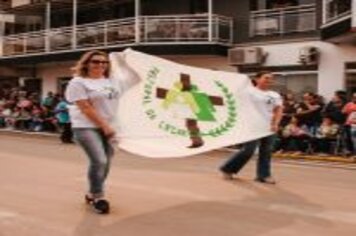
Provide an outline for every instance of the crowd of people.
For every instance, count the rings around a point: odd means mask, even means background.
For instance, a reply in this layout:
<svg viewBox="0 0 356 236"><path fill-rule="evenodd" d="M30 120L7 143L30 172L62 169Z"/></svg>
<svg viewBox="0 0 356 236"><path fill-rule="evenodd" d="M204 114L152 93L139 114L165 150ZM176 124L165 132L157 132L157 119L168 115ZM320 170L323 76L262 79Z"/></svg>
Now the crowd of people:
<svg viewBox="0 0 356 236"><path fill-rule="evenodd" d="M278 132L278 136L275 147L276 153L284 153L295 155L306 153L308 154L327 155L336 155L353 156L356 152L356 93L349 99L345 91L336 91L331 100L327 103L320 95L309 92L304 93L300 100L291 92L282 95L283 101L283 117ZM68 112L67 103L62 95L49 92L42 100L37 93L26 91L26 89L18 87L5 87L0 90L0 128L33 132L62 132L61 139L63 143L72 143L72 137Z"/></svg>
<svg viewBox="0 0 356 236"><path fill-rule="evenodd" d="M354 156L356 149L356 93L352 94L352 98L348 98L345 91L336 91L330 101L327 104L320 95L308 92L303 94L301 102L297 100L293 93L288 93L283 95L284 104L283 107L283 116L278 133L279 138L276 144L276 151L282 153L296 154L307 153L321 155L335 155Z"/></svg>
<svg viewBox="0 0 356 236"><path fill-rule="evenodd" d="M67 108L67 104L61 95L49 92L42 101L38 93L28 91L24 88L18 87L5 86L0 89L0 128L5 129L26 131L33 132L62 132L61 139L63 143L71 143L72 141L70 130L70 122Z"/></svg>

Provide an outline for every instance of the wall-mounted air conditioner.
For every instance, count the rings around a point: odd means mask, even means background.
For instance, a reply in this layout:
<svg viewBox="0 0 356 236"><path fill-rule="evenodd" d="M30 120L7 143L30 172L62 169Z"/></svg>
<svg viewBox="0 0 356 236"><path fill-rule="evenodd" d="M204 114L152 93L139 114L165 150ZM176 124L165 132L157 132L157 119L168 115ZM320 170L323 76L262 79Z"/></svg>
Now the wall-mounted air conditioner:
<svg viewBox="0 0 356 236"><path fill-rule="evenodd" d="M262 64L264 60L265 56L265 55L262 48L258 47L246 47L244 48L234 48L229 50L228 53L228 61L230 65L255 65Z"/></svg>

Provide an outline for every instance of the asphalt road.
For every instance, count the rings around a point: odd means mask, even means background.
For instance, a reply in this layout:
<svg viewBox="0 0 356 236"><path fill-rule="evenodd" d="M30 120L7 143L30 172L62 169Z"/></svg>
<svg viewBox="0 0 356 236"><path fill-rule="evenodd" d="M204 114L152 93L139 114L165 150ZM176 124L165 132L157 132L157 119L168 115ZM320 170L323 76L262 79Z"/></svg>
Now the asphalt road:
<svg viewBox="0 0 356 236"><path fill-rule="evenodd" d="M135 156L119 151L115 158L107 185L107 194L113 208L110 215L98 215L89 210L83 202L83 195L86 190L86 159L80 148L74 145L64 145L52 138L20 137L0 133L0 236L97 236L115 235L130 236L138 235L149 236L169 236L173 235L204 236L238 236L290 236L295 235L352 236L356 235L356 170L321 166L298 165L291 163L274 162L274 174L279 183L275 186L259 184L253 181L255 170L255 161L250 161L237 180L227 181L222 179L216 168L227 158L227 152L213 152L194 157L179 159L150 159Z"/></svg>

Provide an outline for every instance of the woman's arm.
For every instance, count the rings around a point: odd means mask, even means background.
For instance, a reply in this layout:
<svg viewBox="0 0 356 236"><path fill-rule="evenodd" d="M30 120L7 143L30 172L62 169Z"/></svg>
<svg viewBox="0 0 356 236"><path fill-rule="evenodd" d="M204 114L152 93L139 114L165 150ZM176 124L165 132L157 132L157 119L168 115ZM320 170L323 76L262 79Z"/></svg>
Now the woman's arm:
<svg viewBox="0 0 356 236"><path fill-rule="evenodd" d="M271 125L271 129L273 132L277 132L279 127L279 125L283 115L283 106L276 106L273 111L273 115Z"/></svg>
<svg viewBox="0 0 356 236"><path fill-rule="evenodd" d="M83 114L84 114L95 124L103 131L105 136L111 138L109 137L113 137L115 134L115 130L106 122L100 117L92 105L89 100L79 100L75 102L78 107Z"/></svg>
<svg viewBox="0 0 356 236"><path fill-rule="evenodd" d="M121 52L110 53L111 69L111 74L110 76L113 80L118 82L123 90L126 90L130 88L136 84L140 81L140 78L136 71L127 63L125 58L125 54Z"/></svg>

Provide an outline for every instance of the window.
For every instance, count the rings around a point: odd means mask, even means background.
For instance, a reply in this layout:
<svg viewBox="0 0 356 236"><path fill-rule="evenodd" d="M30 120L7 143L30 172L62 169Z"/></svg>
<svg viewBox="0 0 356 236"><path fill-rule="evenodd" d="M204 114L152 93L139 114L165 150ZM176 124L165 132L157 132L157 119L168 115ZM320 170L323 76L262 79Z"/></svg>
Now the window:
<svg viewBox="0 0 356 236"><path fill-rule="evenodd" d="M346 82L345 84L347 93L350 95L355 92L356 92L356 71L353 71L351 70L346 72Z"/></svg>
<svg viewBox="0 0 356 236"><path fill-rule="evenodd" d="M326 16L327 20L333 20L343 16L347 13L351 11L351 0L326 0Z"/></svg>

